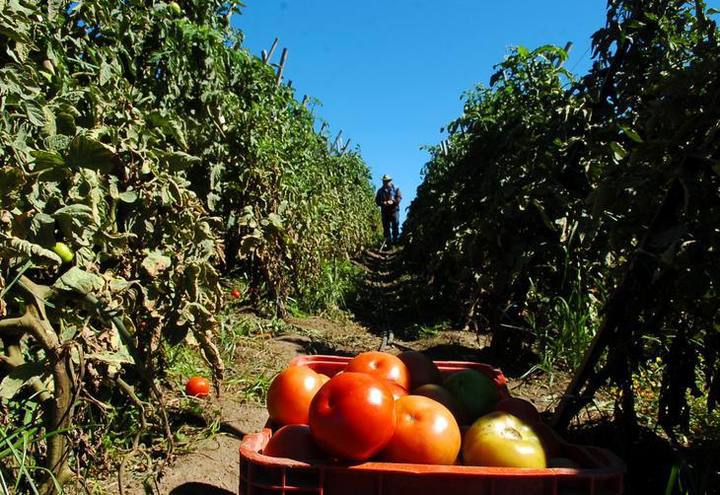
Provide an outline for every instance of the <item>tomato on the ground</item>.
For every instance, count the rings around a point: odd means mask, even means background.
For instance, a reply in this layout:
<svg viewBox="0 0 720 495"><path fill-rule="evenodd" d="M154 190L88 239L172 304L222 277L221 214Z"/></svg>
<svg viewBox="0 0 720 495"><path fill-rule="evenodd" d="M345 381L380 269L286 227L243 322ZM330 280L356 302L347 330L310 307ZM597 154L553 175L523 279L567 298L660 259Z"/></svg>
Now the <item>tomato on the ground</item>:
<svg viewBox="0 0 720 495"><path fill-rule="evenodd" d="M199 376L192 376L186 384L186 393L191 396L198 397L205 397L209 395L210 389L210 382L207 378Z"/></svg>

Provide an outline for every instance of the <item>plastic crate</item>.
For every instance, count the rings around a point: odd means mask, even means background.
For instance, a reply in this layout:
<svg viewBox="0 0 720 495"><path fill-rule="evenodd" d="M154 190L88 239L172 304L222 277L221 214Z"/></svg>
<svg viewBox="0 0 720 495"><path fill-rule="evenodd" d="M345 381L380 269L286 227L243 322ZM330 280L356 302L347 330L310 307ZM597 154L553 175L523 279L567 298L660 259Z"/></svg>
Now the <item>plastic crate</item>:
<svg viewBox="0 0 720 495"><path fill-rule="evenodd" d="M605 449L567 444L549 428L540 426L538 433L542 438L549 457L564 457L575 461L581 468L520 469L453 465L449 466L375 462L355 464L330 461L322 464L310 464L289 459L264 456L262 452L272 435L271 428L265 428L262 432L246 435L240 445L240 471L239 494L244 495L423 495L619 495L623 493L624 464L619 458ZM469 368L483 372L493 379L502 395L508 396L505 377L499 370L488 365L477 363L435 361L443 375ZM331 356L298 356L289 365L304 365L331 376L343 369L350 358Z"/></svg>

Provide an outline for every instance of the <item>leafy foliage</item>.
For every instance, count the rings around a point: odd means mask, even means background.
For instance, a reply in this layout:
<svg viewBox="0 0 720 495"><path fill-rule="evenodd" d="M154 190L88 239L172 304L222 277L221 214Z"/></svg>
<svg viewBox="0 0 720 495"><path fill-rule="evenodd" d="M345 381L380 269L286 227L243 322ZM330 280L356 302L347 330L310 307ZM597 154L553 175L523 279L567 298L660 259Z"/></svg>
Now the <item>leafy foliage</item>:
<svg viewBox="0 0 720 495"><path fill-rule="evenodd" d="M61 483L66 477L71 443L81 453L72 464L76 471L97 461L104 448L103 429L70 429L73 424L105 423L107 429L125 430L124 447L129 448L164 431L167 450L172 448L172 436L156 379L163 376L167 348L188 336L221 379L224 366L214 342L218 326L216 315L224 300L218 278L232 267L240 270L254 290L255 302L283 310L288 297L304 298L323 283L327 267L345 261L371 237L375 214L368 168L357 153L332 150L327 137L317 132L313 115L278 78L270 65L248 54L242 46L242 34L228 23L240 6L215 0L183 1L180 13L165 1L90 2L0 0L0 217L0 363L0 395L7 401L9 415L35 431L39 414L48 445L29 449ZM52 248L62 241L74 251L74 259L66 264ZM51 491L55 480L46 474L41 490ZM132 404L130 412L119 414L113 406ZM30 409L37 412L26 422L22 420ZM134 441L126 432L138 430Z"/></svg>
<svg viewBox="0 0 720 495"><path fill-rule="evenodd" d="M604 302L602 338L598 348L608 345L608 353L599 370L591 375L586 401L608 377L614 380L623 392L618 415L632 424L635 413L631 376L642 362L659 356L664 364L661 397L656 414L660 423L673 438L677 427L687 428L690 414L685 394L700 393L696 383L701 376L710 409L716 406L720 384L717 362L719 317L717 283L720 264L716 249L720 219L717 135L720 57L717 27L702 2L610 0L606 26L593 36L594 64L589 73L578 81L562 67L567 54L557 47L517 48L499 65L489 88L479 87L466 95L465 113L448 127L449 142L430 148L432 156L405 225L408 257L427 278L439 302L464 315L468 323L491 330L497 352L508 353L554 342L576 342L583 348L599 324L598 307ZM576 356L565 364L580 364Z"/></svg>

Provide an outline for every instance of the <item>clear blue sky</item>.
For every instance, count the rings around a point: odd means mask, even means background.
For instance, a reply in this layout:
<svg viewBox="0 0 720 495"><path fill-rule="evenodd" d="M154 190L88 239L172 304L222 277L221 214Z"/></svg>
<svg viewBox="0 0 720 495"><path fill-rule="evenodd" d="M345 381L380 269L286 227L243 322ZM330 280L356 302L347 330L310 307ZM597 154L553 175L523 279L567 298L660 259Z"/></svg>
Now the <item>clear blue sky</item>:
<svg viewBox="0 0 720 495"><path fill-rule="evenodd" d="M278 62L281 48L288 47L287 79L292 80L299 100L306 94L318 98L323 104L315 110L317 115L328 122L333 136L340 130L360 151L372 170L376 188L383 173L390 173L403 192L407 208L421 180L421 170L428 158L420 146L437 143L443 138L440 129L462 112L461 93L481 82L487 84L494 65L500 62L510 47L520 45L532 48L549 43L563 46L568 41L575 43L567 67L583 74L590 65L590 35L604 24L606 4L604 0L447 0L443 2L424 0L245 0L247 7L232 22L245 33L246 46L254 55L269 47L276 36L281 40L273 61Z"/></svg>

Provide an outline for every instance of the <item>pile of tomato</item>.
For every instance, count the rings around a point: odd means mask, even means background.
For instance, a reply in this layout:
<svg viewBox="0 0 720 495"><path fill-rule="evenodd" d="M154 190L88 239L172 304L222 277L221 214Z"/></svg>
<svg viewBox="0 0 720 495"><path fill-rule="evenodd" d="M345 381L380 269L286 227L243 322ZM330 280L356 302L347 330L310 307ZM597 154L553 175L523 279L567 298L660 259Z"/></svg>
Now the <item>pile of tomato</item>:
<svg viewBox="0 0 720 495"><path fill-rule="evenodd" d="M268 393L267 406L271 421L278 428L263 451L265 455L309 462L335 460L360 462L370 460L388 462L449 465L457 464L527 468L544 468L563 460L549 459L537 430L541 422L538 412L530 402L518 398L502 397L497 384L485 374L472 369L461 370L444 377L434 363L422 353L410 351L396 356L381 352L365 352L350 360L346 367L331 378L305 366L292 366L284 370L273 380Z"/></svg>

